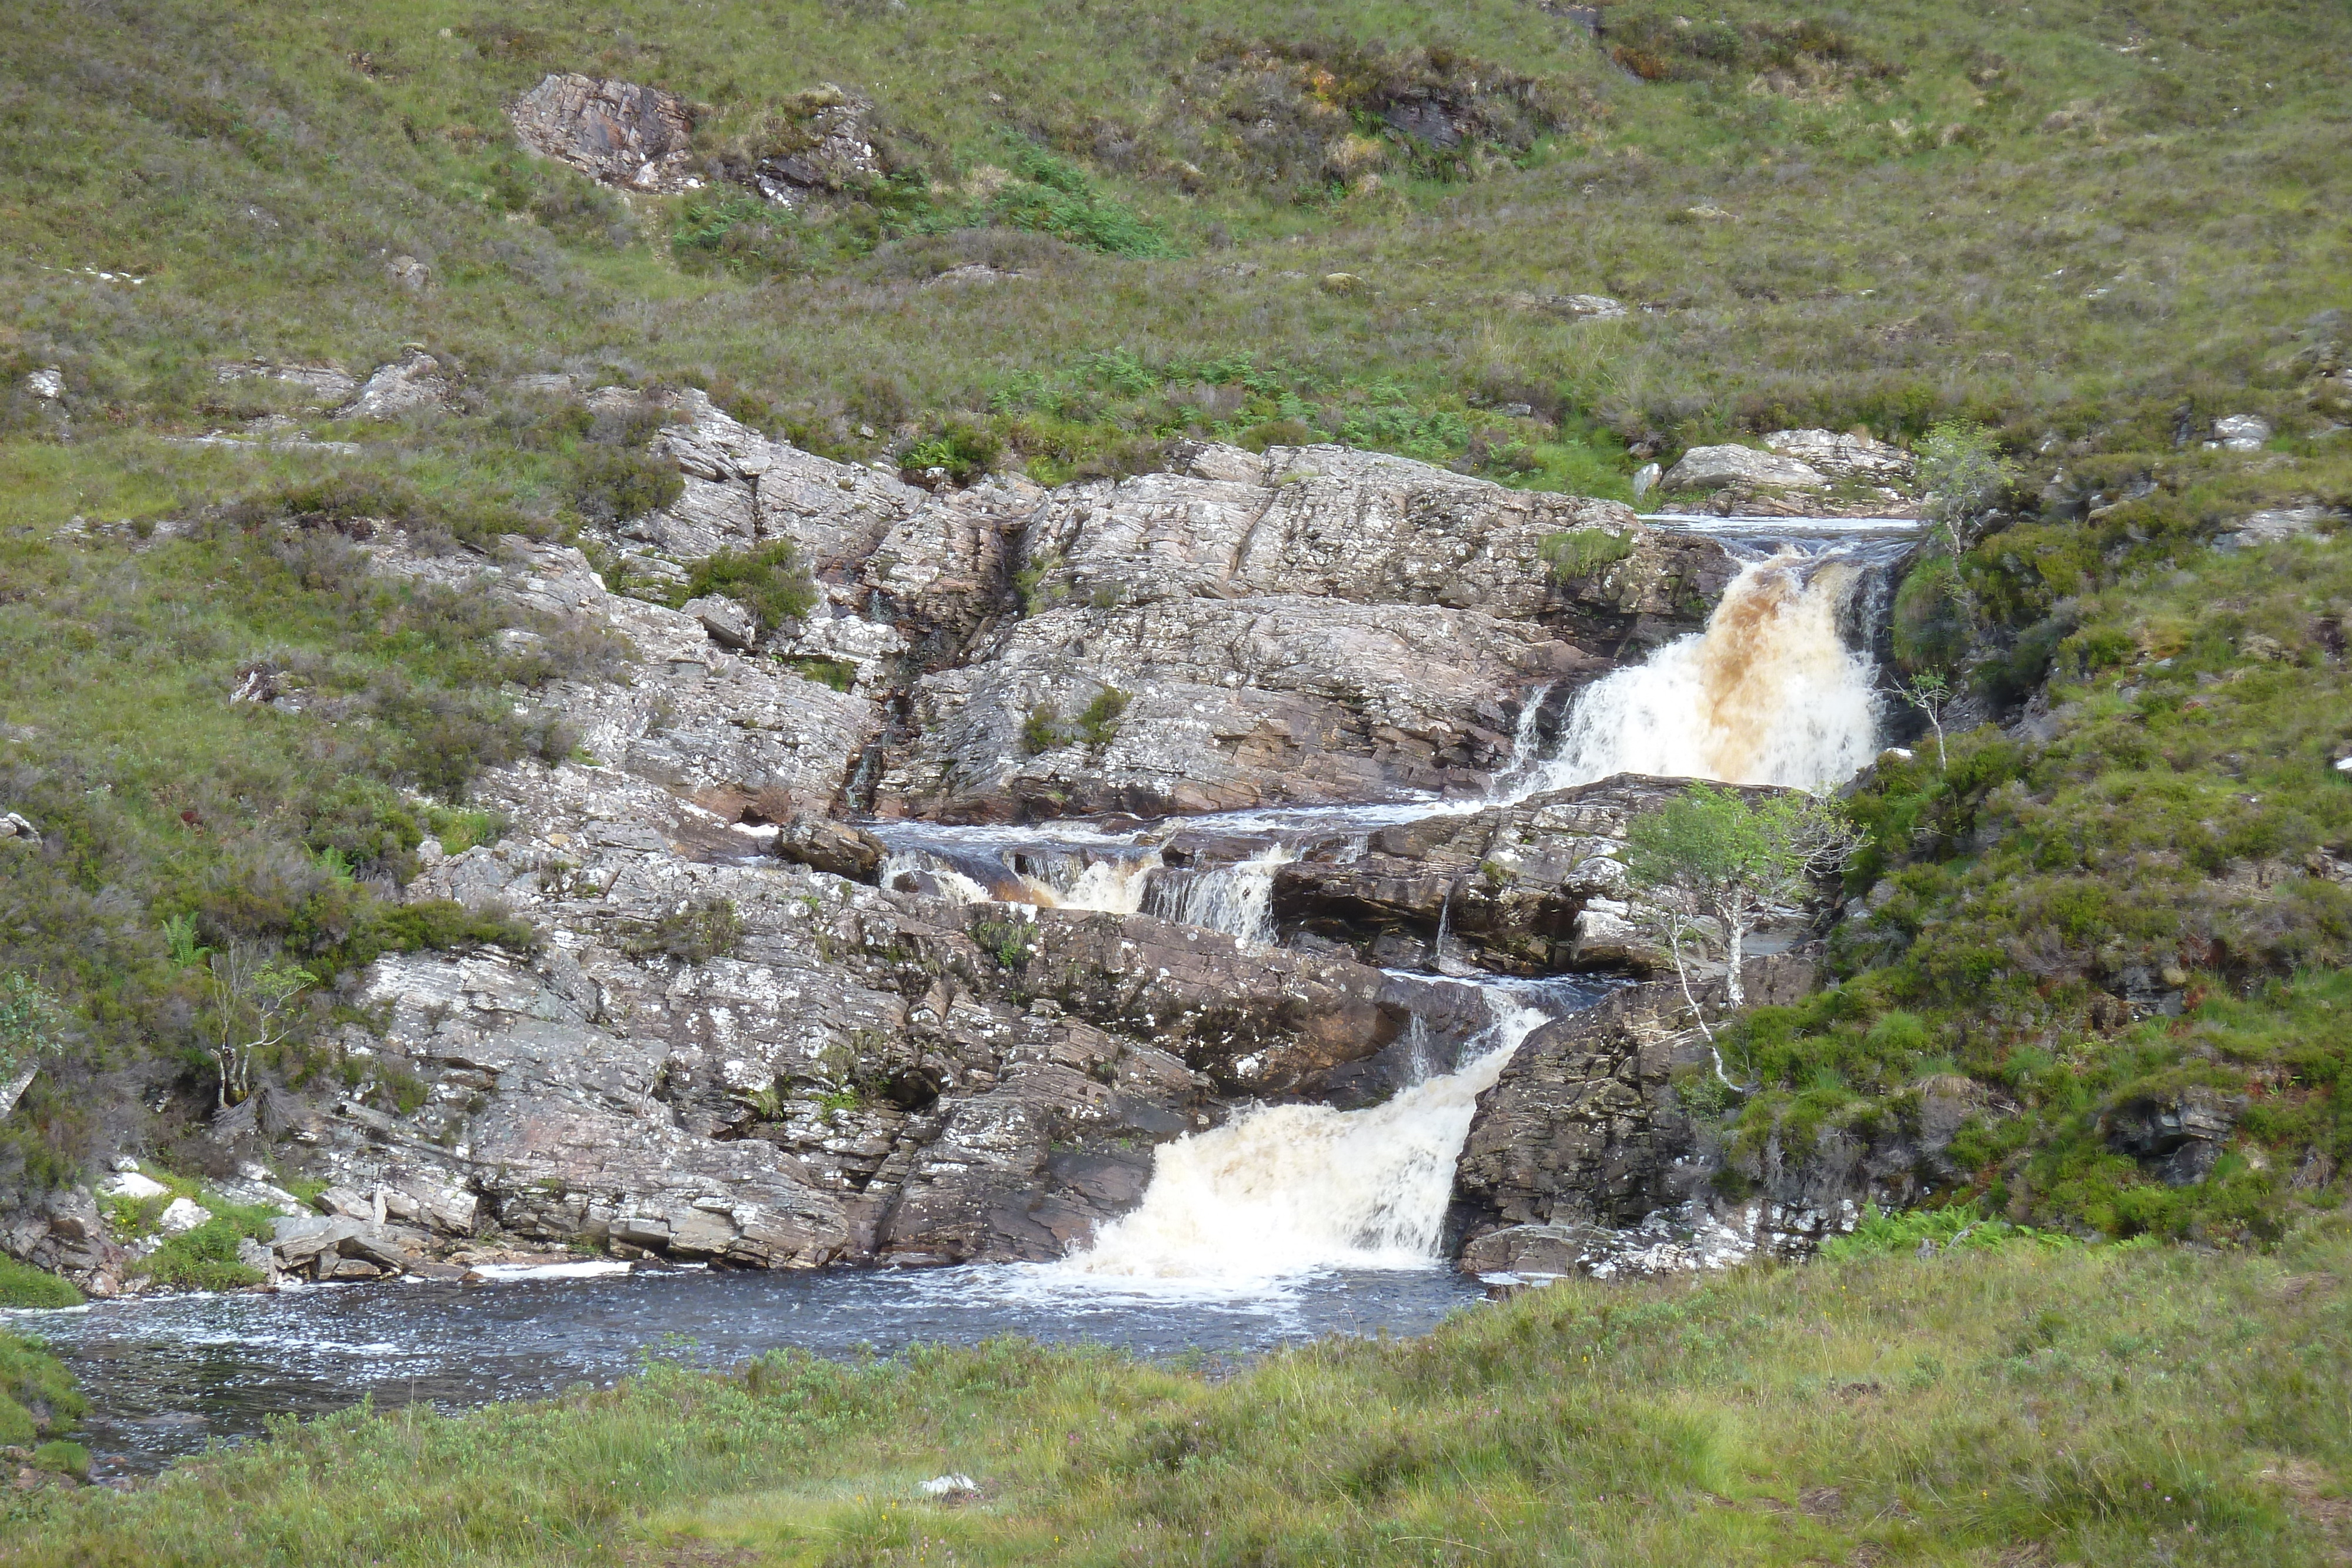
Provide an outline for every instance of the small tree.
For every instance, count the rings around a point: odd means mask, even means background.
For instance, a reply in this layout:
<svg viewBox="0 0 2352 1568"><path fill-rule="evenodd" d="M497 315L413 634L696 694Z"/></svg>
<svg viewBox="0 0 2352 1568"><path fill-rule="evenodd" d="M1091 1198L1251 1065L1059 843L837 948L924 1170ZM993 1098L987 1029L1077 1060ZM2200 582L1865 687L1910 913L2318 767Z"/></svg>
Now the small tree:
<svg viewBox="0 0 2352 1568"><path fill-rule="evenodd" d="M1973 422L1955 421L1934 424L1917 445L1917 478L1932 497L1926 513L1934 543L1948 553L1952 561L1948 591L1970 622L1975 619L1975 607L1960 561L1979 538L1987 515L2016 475L2015 465L2000 455L1992 432Z"/></svg>
<svg viewBox="0 0 2352 1568"><path fill-rule="evenodd" d="M1892 693L1921 713L1929 723L1935 737L1939 771L1948 771L1944 721L1961 695L1943 672L1925 670L1895 684Z"/></svg>
<svg viewBox="0 0 2352 1568"><path fill-rule="evenodd" d="M1994 434L1979 423L1956 420L1934 424L1917 444L1917 478L1933 497L1927 516L1944 546L1957 558L1974 545L1982 519L2015 476L2015 465L2000 455Z"/></svg>
<svg viewBox="0 0 2352 1568"><path fill-rule="evenodd" d="M310 972L265 955L247 943L232 943L229 947L210 954L205 1021L212 1039L208 1049L219 1072L218 1105L223 1111L250 1096L253 1057L289 1038L300 1021L299 998L318 981Z"/></svg>
<svg viewBox="0 0 2352 1568"><path fill-rule="evenodd" d="M1634 883L1646 896L1666 937L1686 1000L1710 1046L1717 1078L1729 1084L1713 1031L1693 990L1682 943L1707 918L1719 927L1725 950L1727 1009L1735 1010L1746 1005L1741 972L1745 937L1768 910L1801 902L1812 878L1843 868L1859 841L1859 834L1824 797L1792 792L1753 801L1735 790L1701 783L1633 821L1628 835L1627 869Z"/></svg>
<svg viewBox="0 0 2352 1568"><path fill-rule="evenodd" d="M23 973L13 972L0 977L0 1118L7 1115L38 1071L42 1059L63 1051L64 1013L41 987Z"/></svg>

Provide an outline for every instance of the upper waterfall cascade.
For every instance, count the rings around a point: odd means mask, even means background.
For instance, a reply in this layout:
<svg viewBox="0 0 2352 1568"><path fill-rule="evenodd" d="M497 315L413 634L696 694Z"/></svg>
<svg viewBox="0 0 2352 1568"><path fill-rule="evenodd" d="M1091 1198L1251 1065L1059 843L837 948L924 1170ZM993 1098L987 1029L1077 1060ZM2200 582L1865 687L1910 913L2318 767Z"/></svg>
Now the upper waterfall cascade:
<svg viewBox="0 0 2352 1568"><path fill-rule="evenodd" d="M1725 592L1705 629L1666 644L1642 664L1621 668L1579 693L1555 750L1513 779L1512 799L1562 789L1626 772L1811 789L1841 781L1860 769L1874 753L1881 712L1869 656L1846 645L1839 631L1843 611L1863 575L1851 564L1782 553L1747 564Z"/></svg>

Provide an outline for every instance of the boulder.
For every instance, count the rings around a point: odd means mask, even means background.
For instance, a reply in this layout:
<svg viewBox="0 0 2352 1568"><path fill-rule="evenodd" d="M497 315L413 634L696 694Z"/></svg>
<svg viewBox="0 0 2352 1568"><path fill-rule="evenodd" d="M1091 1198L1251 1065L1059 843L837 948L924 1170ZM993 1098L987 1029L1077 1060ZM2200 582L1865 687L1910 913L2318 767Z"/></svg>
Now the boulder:
<svg viewBox="0 0 2352 1568"><path fill-rule="evenodd" d="M30 821L14 810L0 814L0 846L24 848L38 847L40 835Z"/></svg>
<svg viewBox="0 0 2352 1568"><path fill-rule="evenodd" d="M682 101L672 94L630 82L552 72L509 108L509 117L520 141L530 151L565 163L608 185L657 193L672 193L696 188L702 183L693 174L692 120Z"/></svg>
<svg viewBox="0 0 2352 1568"><path fill-rule="evenodd" d="M691 600L681 607L681 612L698 620L714 641L726 647L739 651L749 650L757 640L759 628L751 612L739 601L722 595L710 595Z"/></svg>
<svg viewBox="0 0 2352 1568"><path fill-rule="evenodd" d="M185 1197L177 1197L166 1206L158 1219L158 1229L165 1236L177 1235L194 1228L209 1221L213 1217L211 1211Z"/></svg>
<svg viewBox="0 0 2352 1568"><path fill-rule="evenodd" d="M1759 490L1826 488L1828 477L1806 462L1743 446L1727 444L1690 448L1659 482L1662 491L1714 491L1735 486Z"/></svg>
<svg viewBox="0 0 2352 1568"><path fill-rule="evenodd" d="M428 265L412 256L402 255L393 257L386 265L386 276L395 287L411 294L422 294L431 286L432 271Z"/></svg>
<svg viewBox="0 0 2352 1568"><path fill-rule="evenodd" d="M407 349L399 361L377 368L350 402L335 412L338 418L385 419L418 410L441 406L448 398L450 388L438 361L420 349Z"/></svg>
<svg viewBox="0 0 2352 1568"><path fill-rule="evenodd" d="M2237 414L2216 419L2213 427L2213 438L2206 444L2210 447L2239 452L2257 452L2263 450L2276 432L2271 422L2258 414Z"/></svg>
<svg viewBox="0 0 2352 1568"><path fill-rule="evenodd" d="M864 883L873 883L888 852L885 844L870 833L845 822L800 817L780 828L771 848L778 857L828 873Z"/></svg>

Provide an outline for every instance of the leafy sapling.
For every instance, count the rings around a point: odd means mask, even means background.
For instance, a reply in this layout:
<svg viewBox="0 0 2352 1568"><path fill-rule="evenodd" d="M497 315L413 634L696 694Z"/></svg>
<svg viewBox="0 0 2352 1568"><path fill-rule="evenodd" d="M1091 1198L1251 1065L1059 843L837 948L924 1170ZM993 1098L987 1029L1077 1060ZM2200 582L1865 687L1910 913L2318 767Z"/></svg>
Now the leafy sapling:
<svg viewBox="0 0 2352 1568"><path fill-rule="evenodd" d="M1769 912L1802 902L1812 879L1843 869L1859 844L1860 834L1825 797L1793 792L1752 801L1736 790L1701 783L1634 820L1628 831L1627 870L1653 911L1652 922L1665 936L1687 1004L1709 1044L1717 1078L1732 1088L1715 1035L1692 984L1684 944L1710 921L1719 931L1724 950L1726 1010L1736 1011L1746 1004L1741 969L1746 936Z"/></svg>
<svg viewBox="0 0 2352 1568"><path fill-rule="evenodd" d="M286 1040L302 1022L301 996L319 982L312 973L268 955L249 944L236 943L210 956L205 1025L212 1039L209 1048L219 1075L217 1103L222 1111L247 1099L252 1092L251 1074L254 1056Z"/></svg>

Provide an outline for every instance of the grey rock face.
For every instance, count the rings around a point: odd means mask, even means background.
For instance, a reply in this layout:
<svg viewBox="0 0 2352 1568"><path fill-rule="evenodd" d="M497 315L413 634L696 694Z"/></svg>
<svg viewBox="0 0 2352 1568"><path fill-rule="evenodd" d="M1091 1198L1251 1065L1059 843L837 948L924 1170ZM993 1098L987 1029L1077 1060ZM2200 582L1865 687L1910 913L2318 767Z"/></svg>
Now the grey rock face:
<svg viewBox="0 0 2352 1568"><path fill-rule="evenodd" d="M1406 789L1470 788L1508 757L1508 728L1496 696L1535 684L1605 670L1606 663L1531 625L1427 605L1363 605L1321 598L1287 597L1238 600L1171 599L1128 609L1053 611L1019 623L988 661L924 677L910 694L917 735L883 779L880 800L907 813L976 821L1115 810L1150 813L1224 809L1270 802L1376 799ZM1039 747L1032 716L1073 722L1124 693L1129 700L1117 720L1088 734L1080 727Z"/></svg>
<svg viewBox="0 0 2352 1568"><path fill-rule="evenodd" d="M409 349L399 361L377 368L350 402L337 411L338 418L388 418L445 403L451 391L438 361L419 349Z"/></svg>
<svg viewBox="0 0 2352 1568"><path fill-rule="evenodd" d="M1907 452L1864 434L1841 434L1819 429L1773 431L1761 438L1773 454L1799 461L1827 476L1863 479L1899 485L1911 479L1916 464Z"/></svg>
<svg viewBox="0 0 2352 1568"><path fill-rule="evenodd" d="M1662 491L1713 491L1736 486L1751 489L1817 489L1827 487L1828 477L1817 468L1795 457L1759 452L1740 445L1694 446L1661 479Z"/></svg>
<svg viewBox="0 0 2352 1568"><path fill-rule="evenodd" d="M691 121L681 101L671 94L634 83L553 72L508 109L520 141L533 152L568 164L605 184L667 194L694 188L701 183L692 174Z"/></svg>
<svg viewBox="0 0 2352 1568"><path fill-rule="evenodd" d="M219 364L215 369L216 382L225 386L244 381L265 380L297 387L318 397L323 405L341 404L356 392L360 383L340 366L331 363L303 363L257 359Z"/></svg>

